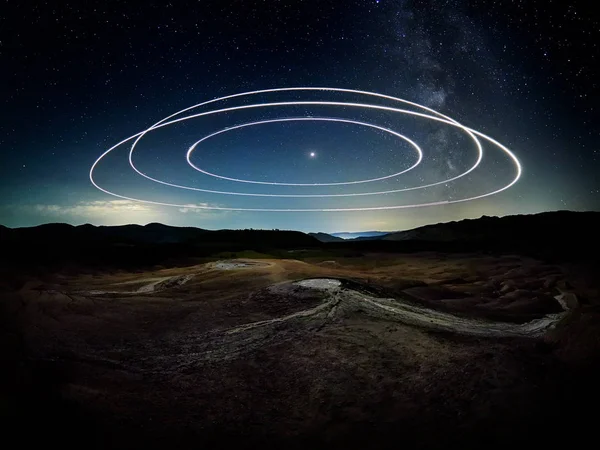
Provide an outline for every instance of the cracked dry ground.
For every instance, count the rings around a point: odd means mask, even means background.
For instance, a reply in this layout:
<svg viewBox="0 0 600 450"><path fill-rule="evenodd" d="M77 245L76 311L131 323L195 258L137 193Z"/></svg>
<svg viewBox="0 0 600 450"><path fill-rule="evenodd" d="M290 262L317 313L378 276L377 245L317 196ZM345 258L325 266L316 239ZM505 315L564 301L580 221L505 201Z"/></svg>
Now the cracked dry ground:
<svg viewBox="0 0 600 450"><path fill-rule="evenodd" d="M598 400L596 386L598 343L597 311L598 287L582 268L545 264L527 258L429 254L397 256L381 255L334 261L261 260L239 265L208 264L142 273L100 273L30 276L2 286L5 354L9 356L3 389L8 420L4 422L24 443L39 441L97 448L370 448L480 446L504 448L508 445L555 443L566 437L570 443L585 437L586 405ZM553 297L566 282L589 303L565 314ZM338 290L310 289L293 282L313 278L340 279L343 285ZM557 317L557 326L532 333L511 333L544 317ZM553 426L567 427L576 422L579 432L557 436L548 432ZM418 312L418 319L409 320L397 311ZM161 289L143 288L156 284L161 279Z"/></svg>

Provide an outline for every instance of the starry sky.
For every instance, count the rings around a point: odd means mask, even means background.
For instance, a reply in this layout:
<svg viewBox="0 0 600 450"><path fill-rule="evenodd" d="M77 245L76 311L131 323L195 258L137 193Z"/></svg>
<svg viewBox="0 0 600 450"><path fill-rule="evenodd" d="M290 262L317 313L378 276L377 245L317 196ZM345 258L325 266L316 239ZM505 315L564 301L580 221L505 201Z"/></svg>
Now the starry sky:
<svg viewBox="0 0 600 450"><path fill-rule="evenodd" d="M34 3L5 1L0 11L0 115L0 224L16 227L52 222L105 225L154 222L205 228L272 228L320 231L401 230L432 223L491 215L521 214L555 210L600 210L600 125L597 102L600 97L600 18L590 1L528 0L407 0L133 1L39 1ZM141 139L131 157L137 169L149 177L190 188L268 196L218 194L157 184L135 172L128 163L132 140L110 152L98 163L93 176L101 187L128 198L114 197L95 188L89 178L90 167L110 147L180 110L216 98L249 91L294 87L326 87L373 92L405 99L433 109L500 142L516 154L524 170L516 185L491 197L426 207L359 211L266 212L236 209L352 209L436 203L478 196L502 188L515 177L515 166L504 152L484 142L484 157L475 171L455 181L443 183L469 169L477 159L476 147L460 127L390 110L311 104L241 109L192 118L150 131ZM383 107L406 108L401 103L356 93L324 91L264 92L203 105L176 117L259 103L320 102L366 103ZM408 169L417 162L418 153L409 142L381 128L401 134L418 144L424 153L421 164L406 173L371 182L328 186L298 186L246 183L210 176L193 169L185 159L189 146L206 136L230 128L201 142L190 155L190 163L218 176L267 183L339 183L385 177ZM376 195L351 195L403 189L440 182L433 187ZM165 206L134 201L130 198L179 205ZM325 195L338 197L276 197L280 195ZM236 126L285 118L293 120ZM333 117L342 121L313 120Z"/></svg>

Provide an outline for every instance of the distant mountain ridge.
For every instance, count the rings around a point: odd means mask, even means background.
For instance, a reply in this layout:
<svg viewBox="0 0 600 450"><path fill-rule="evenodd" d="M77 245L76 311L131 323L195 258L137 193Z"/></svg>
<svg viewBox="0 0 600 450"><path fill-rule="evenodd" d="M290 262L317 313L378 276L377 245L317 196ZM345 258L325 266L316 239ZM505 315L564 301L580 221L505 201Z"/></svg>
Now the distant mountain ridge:
<svg viewBox="0 0 600 450"><path fill-rule="evenodd" d="M236 252L252 251L264 253L283 251L287 249L310 248L318 247L323 244L307 234L295 231L263 230L220 230L214 231L189 227L175 227L154 223L146 225L102 226L84 225L76 226L64 224L48 224L26 228L0 228L0 266L44 267L50 265L125 267L136 268L171 262L175 264L193 257L200 257L227 252L234 257Z"/></svg>
<svg viewBox="0 0 600 450"><path fill-rule="evenodd" d="M144 225L133 224L118 226L96 226L89 224L75 226L63 223L51 223L33 227L15 228L14 229L3 227L0 231L0 238L17 241L71 244L77 242L98 242L126 244L189 244L227 242L253 243L262 241L265 245L282 246L314 245L317 241L312 237L299 231L263 230L246 229L238 230L209 230L191 227L178 227L155 223Z"/></svg>
<svg viewBox="0 0 600 450"><path fill-rule="evenodd" d="M377 240L381 239L391 233L388 232L377 232L374 231L370 232L342 232L330 234L321 232L313 233L308 233L309 235L314 237L320 241L324 243L337 242L349 242L367 240Z"/></svg>
<svg viewBox="0 0 600 450"><path fill-rule="evenodd" d="M132 265L154 261L211 255L227 252L233 253L248 250L280 255L287 249L312 249L326 247L328 251L345 251L351 248L352 254L359 255L363 252L412 252L427 251L450 252L491 252L527 254L536 257L582 257L589 259L598 258L594 250L600 247L600 212L583 212L557 211L537 214L478 218L424 226L411 230L378 235L346 239L324 233L307 234L296 231L262 230L208 230L190 227L176 227L155 223L144 225L105 226L56 224L47 224L34 227L13 229L0 226L0 263L7 265L20 261L34 260L49 263L56 260L93 262L130 261Z"/></svg>
<svg viewBox="0 0 600 450"><path fill-rule="evenodd" d="M597 229L600 236L600 212L588 211L581 212L567 211L554 211L525 215L514 215L501 217L493 216L483 216L478 218L432 224L404 231L388 232L375 231L357 232L316 233L309 234L324 242L337 242L341 239L347 242L367 240L402 241L452 242L457 241L472 241L494 239L513 239L522 240L526 235L528 239L536 239L540 236L546 234L550 228L557 232L568 230L575 234L593 234Z"/></svg>
<svg viewBox="0 0 600 450"><path fill-rule="evenodd" d="M564 211L555 211L526 215L516 215L500 217L492 216L483 216L477 219L469 219L429 225L405 231L391 233L381 237L382 240L391 241L463 242L492 241L514 241L533 242L550 238L554 242L567 239L575 241L584 238L588 240L600 237L600 212L588 211L584 212Z"/></svg>
<svg viewBox="0 0 600 450"><path fill-rule="evenodd" d="M595 249L600 247L600 212L588 211L583 212L563 211L555 211L526 215L518 215L499 217L483 216L477 219L470 219L429 225L405 231L391 233L373 237L366 237L338 242L329 242L327 246L351 246L355 251L372 252L397 252L401 253L425 251L448 252L478 252L513 253L542 258L600 260Z"/></svg>
<svg viewBox="0 0 600 450"><path fill-rule="evenodd" d="M346 240L356 239L361 238L376 238L384 236L394 232L372 231L365 231L363 232L342 232L330 233L331 236L337 237Z"/></svg>
<svg viewBox="0 0 600 450"><path fill-rule="evenodd" d="M318 233L307 233L311 236L315 238L321 242L327 243L328 242L342 242L345 240L343 239L326 233L320 232L316 232Z"/></svg>

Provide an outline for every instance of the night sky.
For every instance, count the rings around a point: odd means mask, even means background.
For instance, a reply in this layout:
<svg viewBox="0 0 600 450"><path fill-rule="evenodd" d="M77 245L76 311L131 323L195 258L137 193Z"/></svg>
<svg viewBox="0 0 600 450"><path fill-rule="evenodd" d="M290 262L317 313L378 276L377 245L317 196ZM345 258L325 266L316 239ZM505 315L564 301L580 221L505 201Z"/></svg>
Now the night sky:
<svg viewBox="0 0 600 450"><path fill-rule="evenodd" d="M600 85L600 21L593 2L539 0L485 1L438 0L306 1L132 1L73 1L3 2L0 12L0 83L2 106L0 128L0 224L13 227L53 222L105 225L154 222L205 228L273 228L315 231L401 230L432 223L491 215L505 215L557 210L600 210ZM479 157L474 143L460 126L380 108L398 108L433 114L395 101L351 92L321 91L267 92L222 100L182 113L177 118L210 111L262 103L325 102L370 104L378 108L316 104L293 104L232 110L183 120L149 131L138 143L131 157L137 169L152 178L192 189L182 189L150 181L129 166L130 141L107 154L95 167L94 180L104 189L127 198L115 197L96 189L89 179L90 167L107 149L178 111L209 100L242 92L295 87L322 87L367 91L408 100L435 110L500 142L514 153L522 165L522 176L514 186L493 196L457 203L442 203L475 197L501 189L515 179L516 165L506 153L482 139L484 156L477 168L459 179L444 183L472 167ZM186 160L187 149L203 137L230 128L199 143L189 157L192 164L211 174L260 183L247 183L215 177L196 171ZM382 128L409 138L423 149L422 163L406 173L392 177L418 163L419 153L408 141ZM282 209L363 209L355 211L239 211ZM437 183L427 188L373 195L352 195L407 189ZM340 185L310 186L372 179L376 181ZM389 208L439 202L433 207ZM246 194L242 195L202 192L194 189ZM179 205L164 206L129 199ZM268 183L309 184L303 187Z"/></svg>

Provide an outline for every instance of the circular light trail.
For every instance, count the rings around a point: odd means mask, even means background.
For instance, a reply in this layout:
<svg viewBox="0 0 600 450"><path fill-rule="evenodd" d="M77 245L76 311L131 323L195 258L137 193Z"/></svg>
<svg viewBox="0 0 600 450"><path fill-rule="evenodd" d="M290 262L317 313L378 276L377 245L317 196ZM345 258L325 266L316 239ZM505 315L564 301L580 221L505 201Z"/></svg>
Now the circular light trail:
<svg viewBox="0 0 600 450"><path fill-rule="evenodd" d="M335 118L307 117L302 117L298 118L287 118L266 120L241 124L221 130L204 137L193 144L189 149L186 155L187 163L196 170L210 176L236 182L269 185L300 186L324 186L345 185L358 184L372 182L396 177L413 169L421 163L423 156L421 148L413 141L407 137L389 129L368 123L345 119ZM237 129L252 126L270 123L287 122L292 121L320 121L346 123L354 124L369 127L383 131L398 137L406 141L416 150L418 157L416 162L407 169L393 174L371 179L341 182L331 183L295 183L273 182L256 181L227 177L215 174L202 169L191 162L191 157L198 145L212 137ZM310 152L309 156L313 159L316 155L315 152Z"/></svg>
<svg viewBox="0 0 600 450"><path fill-rule="evenodd" d="M513 186L520 178L522 170L519 160L508 148L492 138L476 130L466 127L453 119L425 106L399 98L371 92L336 88L312 87L270 89L246 92L218 98L192 106L177 112L165 118L143 131L123 140L107 150L93 163L89 174L90 180L95 187L108 194L118 198L155 205L191 208L210 210L279 212L320 212L391 210L450 204L464 202L484 198L501 192ZM227 112L259 108L302 105L325 106L336 106L386 111L410 115L444 123L462 130L472 139L478 151L478 158L473 166L461 174L447 180L420 186L386 191L343 194L304 194L292 195L217 191L176 185L152 178L138 170L133 163L133 154L137 144L148 133L156 129L194 118ZM497 190L476 196L459 199L408 205L398 205L348 208L242 208L168 203L134 198L112 192L99 186L94 179L94 170L101 160L112 151L133 139L129 154L129 163L136 172L146 178L159 183L184 189L219 194L281 198L286 197L348 197L385 194L425 188L447 183L463 177L477 168L483 157L483 150L478 137L490 142L505 153L515 165L515 178L507 185ZM304 101L263 103L218 109L176 118L175 117L196 108L228 99L264 93L286 92L288 91L325 91L351 93L386 99L410 105L435 114L431 115L420 112L386 106L360 103L321 101ZM201 139L195 145L212 136L236 128L232 127ZM334 121L347 119L325 118L317 119ZM189 148L187 157L190 164L189 157L194 148ZM360 123L375 128L382 128L372 124ZM248 126L257 123L251 122L237 127ZM408 139L390 130L385 129L393 134ZM274 119L271 121L284 121L289 119ZM232 180L246 183L250 180ZM291 120L306 119L316 119L312 118L296 118ZM313 186L311 183L303 186ZM368 182L376 179L361 181Z"/></svg>
<svg viewBox="0 0 600 450"><path fill-rule="evenodd" d="M341 102L326 102L322 101L312 102L287 102L265 103L220 109L192 115L166 122L168 118L164 119L143 132L130 138L137 137L131 147L129 154L129 162L131 167L140 175L154 182L177 188L214 194L261 197L288 198L312 198L345 197L380 195L422 189L448 183L458 179L468 174L477 168L483 158L483 150L479 141L470 130L452 119L424 106L402 99L395 100L413 105L435 113L448 120L413 111L376 105ZM295 106L298 105L314 105L345 106L397 112L432 119L461 128L471 137L478 150L478 158L472 167L457 176L437 182L419 186L393 190L344 194L280 194L250 193L227 191L220 191L189 187L162 181L149 176L138 170L133 161L133 153L139 140L148 132L152 130L194 118L220 113L246 109L276 106ZM169 118L196 107L215 101L231 98L240 95L237 94L233 96L223 97L191 107L174 114ZM274 90L260 91L255 91L246 95L259 93L286 90L292 90L296 88L283 88ZM351 91L366 94L370 94L362 91ZM373 93L372 95L378 96L389 97ZM312 88L297 88L307 90ZM330 90L336 91L338 89L332 88ZM344 93L350 91L343 89ZM320 90L325 88L314 88Z"/></svg>

